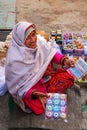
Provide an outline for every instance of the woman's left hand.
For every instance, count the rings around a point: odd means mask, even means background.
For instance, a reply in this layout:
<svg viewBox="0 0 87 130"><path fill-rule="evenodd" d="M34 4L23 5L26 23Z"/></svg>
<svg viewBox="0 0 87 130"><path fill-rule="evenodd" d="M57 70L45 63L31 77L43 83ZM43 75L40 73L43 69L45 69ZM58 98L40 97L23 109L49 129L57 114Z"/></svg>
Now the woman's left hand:
<svg viewBox="0 0 87 130"><path fill-rule="evenodd" d="M65 58L64 62L64 66L68 67L66 68L73 67L74 67L75 64L74 61L68 58Z"/></svg>

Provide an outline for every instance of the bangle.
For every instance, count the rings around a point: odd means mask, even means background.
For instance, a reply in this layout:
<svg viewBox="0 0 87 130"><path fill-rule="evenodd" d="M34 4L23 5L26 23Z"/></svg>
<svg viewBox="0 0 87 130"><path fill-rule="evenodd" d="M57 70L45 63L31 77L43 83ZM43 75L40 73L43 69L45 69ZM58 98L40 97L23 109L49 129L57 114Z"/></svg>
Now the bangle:
<svg viewBox="0 0 87 130"><path fill-rule="evenodd" d="M61 64L64 65L65 60L69 58L67 57L63 57L61 60Z"/></svg>

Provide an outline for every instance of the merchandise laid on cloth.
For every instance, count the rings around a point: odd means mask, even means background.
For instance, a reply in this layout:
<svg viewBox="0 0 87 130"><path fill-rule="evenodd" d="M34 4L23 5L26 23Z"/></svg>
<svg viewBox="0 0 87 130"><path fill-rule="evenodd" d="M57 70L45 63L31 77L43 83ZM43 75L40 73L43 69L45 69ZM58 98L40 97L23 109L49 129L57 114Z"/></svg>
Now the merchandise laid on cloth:
<svg viewBox="0 0 87 130"><path fill-rule="evenodd" d="M57 42L55 43L59 45L61 44L60 48L62 53L62 54L66 55L70 57L72 56L75 62L81 57L83 60L84 58L84 60L87 64L87 32L76 31L74 32L75 31L70 32L66 31L68 32L64 32L61 30L52 30L50 34L50 39L54 40ZM85 70L81 71L78 70L82 68L81 67L79 69L78 63L76 63L75 67L71 68L70 68L68 72L73 73L72 75L75 77L75 83L76 83L82 86L87 86L86 83L87 85L87 73L84 72L83 71ZM84 70L84 66L83 68ZM87 70L85 71L87 72Z"/></svg>
<svg viewBox="0 0 87 130"><path fill-rule="evenodd" d="M63 120L67 121L67 95L62 93L61 94L57 93L48 93L49 97L46 102L46 106L45 117L47 119L65 119Z"/></svg>
<svg viewBox="0 0 87 130"><path fill-rule="evenodd" d="M74 67L67 69L67 70L70 74L74 76L78 79L80 79L82 76L87 74L87 63L80 57L78 61L76 62Z"/></svg>
<svg viewBox="0 0 87 130"><path fill-rule="evenodd" d="M85 57L79 57L81 56L77 57L74 57L75 61L75 66L68 69L67 70L70 74L74 76L75 80L74 82L82 87L85 86L83 87L87 87L87 63L84 58Z"/></svg>
<svg viewBox="0 0 87 130"><path fill-rule="evenodd" d="M80 55L80 56L83 55L87 56L87 32L77 32L79 31L73 32L63 32L60 30L54 30L56 31L51 31L50 35L50 39L57 41L56 42L56 44L60 45L62 53L64 54L68 54L77 56Z"/></svg>

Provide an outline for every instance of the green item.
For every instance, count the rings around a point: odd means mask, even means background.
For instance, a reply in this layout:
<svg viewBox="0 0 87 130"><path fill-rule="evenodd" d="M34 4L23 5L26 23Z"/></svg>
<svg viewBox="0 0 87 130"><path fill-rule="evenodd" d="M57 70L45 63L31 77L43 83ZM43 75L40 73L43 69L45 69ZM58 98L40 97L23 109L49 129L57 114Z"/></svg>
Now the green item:
<svg viewBox="0 0 87 130"><path fill-rule="evenodd" d="M9 110L11 113L14 107L14 101L12 97L13 96L10 96L8 102Z"/></svg>
<svg viewBox="0 0 87 130"><path fill-rule="evenodd" d="M82 104L82 109L81 107L82 112L86 110L87 110L87 104Z"/></svg>

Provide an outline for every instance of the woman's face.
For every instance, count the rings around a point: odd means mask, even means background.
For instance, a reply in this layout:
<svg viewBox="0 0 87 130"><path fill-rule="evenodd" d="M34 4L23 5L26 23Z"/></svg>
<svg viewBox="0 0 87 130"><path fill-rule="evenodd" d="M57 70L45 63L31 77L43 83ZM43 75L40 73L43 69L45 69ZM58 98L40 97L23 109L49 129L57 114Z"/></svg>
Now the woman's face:
<svg viewBox="0 0 87 130"><path fill-rule="evenodd" d="M37 46L37 38L36 31L34 29L28 36L25 41L24 44L29 48L33 48L34 50Z"/></svg>

